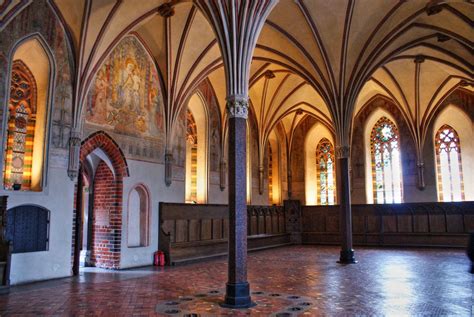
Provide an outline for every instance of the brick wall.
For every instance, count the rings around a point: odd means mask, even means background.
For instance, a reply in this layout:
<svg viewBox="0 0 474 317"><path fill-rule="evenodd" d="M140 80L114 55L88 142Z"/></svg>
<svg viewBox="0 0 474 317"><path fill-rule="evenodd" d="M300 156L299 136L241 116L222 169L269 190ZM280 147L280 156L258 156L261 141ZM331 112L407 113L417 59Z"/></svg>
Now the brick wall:
<svg viewBox="0 0 474 317"><path fill-rule="evenodd" d="M115 180L113 173L103 161L98 165L94 180L94 208L93 223L92 244L91 261L96 267L111 268L119 268L120 260L122 225L122 179L119 175Z"/></svg>
<svg viewBox="0 0 474 317"><path fill-rule="evenodd" d="M113 173L104 161L100 162L92 183L90 175L85 174L88 184L93 184L94 198L92 203L94 207L93 214L92 242L91 259L92 264L98 267L113 269L118 269L120 266L122 223L123 177L129 176L128 166L123 153L116 142L106 133L102 131L98 131L88 136L82 143L80 155L81 164L84 165L89 154L98 148L102 149L110 159L112 163L114 172ZM73 212L73 239L71 251L71 259L73 262L75 245L75 231L77 187L76 182Z"/></svg>

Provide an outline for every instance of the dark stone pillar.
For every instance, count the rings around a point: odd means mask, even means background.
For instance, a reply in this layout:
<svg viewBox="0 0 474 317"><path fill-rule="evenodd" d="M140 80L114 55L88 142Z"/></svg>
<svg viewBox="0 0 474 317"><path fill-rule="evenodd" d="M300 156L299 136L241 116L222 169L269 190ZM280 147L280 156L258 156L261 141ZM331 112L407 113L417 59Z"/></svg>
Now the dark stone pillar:
<svg viewBox="0 0 474 317"><path fill-rule="evenodd" d="M246 194L246 132L247 102L247 98L228 98L227 104L228 126L228 181L229 215L228 264L228 281L226 285L226 293L225 300L222 306L233 308L244 308L252 306L250 295L249 283L247 281L247 217Z"/></svg>
<svg viewBox="0 0 474 317"><path fill-rule="evenodd" d="M356 263L354 256L354 251L352 248L352 222L350 188L349 156L350 148L346 146L337 147L338 171L339 179L338 190L339 194L340 214L341 250L339 263L345 264Z"/></svg>

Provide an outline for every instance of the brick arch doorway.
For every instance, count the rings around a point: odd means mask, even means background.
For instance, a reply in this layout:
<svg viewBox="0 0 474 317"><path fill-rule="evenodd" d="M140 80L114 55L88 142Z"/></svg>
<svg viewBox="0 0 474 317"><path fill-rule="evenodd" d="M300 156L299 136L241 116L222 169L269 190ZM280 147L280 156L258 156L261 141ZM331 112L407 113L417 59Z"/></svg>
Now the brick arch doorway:
<svg viewBox="0 0 474 317"><path fill-rule="evenodd" d="M120 265L122 230L122 220L123 178L129 176L128 166L124 155L117 143L106 133L102 131L98 131L87 137L81 144L80 157L80 167L76 190L74 214L73 247L73 274L78 275L80 266L92 266L111 269L118 269Z"/></svg>

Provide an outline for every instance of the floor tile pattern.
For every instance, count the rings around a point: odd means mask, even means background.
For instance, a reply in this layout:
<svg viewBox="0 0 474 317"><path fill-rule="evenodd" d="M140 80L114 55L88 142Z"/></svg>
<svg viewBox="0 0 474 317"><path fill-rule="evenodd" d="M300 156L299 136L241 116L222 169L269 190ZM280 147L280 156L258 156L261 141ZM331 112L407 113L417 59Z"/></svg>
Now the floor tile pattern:
<svg viewBox="0 0 474 317"><path fill-rule="evenodd" d="M342 265L337 263L339 251L337 247L307 246L292 246L249 254L248 275L255 307L243 310L231 310L222 308L217 304L222 300L227 274L226 258L177 267L157 268L148 267L122 271L86 270L78 277L68 278L13 287L9 295L0 296L0 316L219 316L425 316L471 316L473 307L473 275L469 274L470 263L463 250L416 249L382 249L368 248L355 250L358 264ZM169 305L182 312L172 314L165 312L164 304L177 301L178 305ZM304 301L312 305L299 305ZM303 310L290 310L296 306ZM289 299L290 295L301 297Z"/></svg>

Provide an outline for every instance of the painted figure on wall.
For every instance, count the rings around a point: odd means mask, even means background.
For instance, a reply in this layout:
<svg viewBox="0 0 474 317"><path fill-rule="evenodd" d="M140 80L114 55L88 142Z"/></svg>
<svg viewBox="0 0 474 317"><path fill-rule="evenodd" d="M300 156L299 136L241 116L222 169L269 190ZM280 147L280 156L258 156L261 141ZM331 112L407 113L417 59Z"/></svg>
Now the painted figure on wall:
<svg viewBox="0 0 474 317"><path fill-rule="evenodd" d="M134 36L126 36L109 55L96 75L95 80L89 92L86 119L88 123L110 128L115 133L131 136L142 137L161 137L163 129L163 109L158 74L154 64L139 41Z"/></svg>

